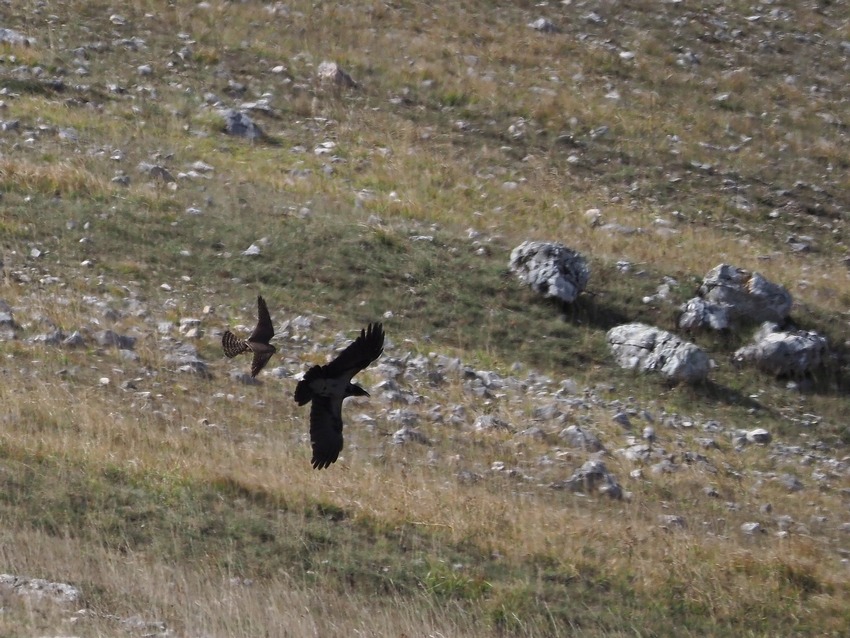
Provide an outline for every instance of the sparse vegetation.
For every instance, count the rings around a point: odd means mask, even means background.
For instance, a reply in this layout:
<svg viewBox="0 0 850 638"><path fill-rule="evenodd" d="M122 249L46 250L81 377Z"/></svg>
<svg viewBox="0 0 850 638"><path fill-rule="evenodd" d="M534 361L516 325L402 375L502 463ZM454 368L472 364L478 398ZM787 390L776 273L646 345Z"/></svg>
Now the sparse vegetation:
<svg viewBox="0 0 850 638"><path fill-rule="evenodd" d="M850 623L847 553L847 338L850 89L847 80L850 11L843 3L629 3L353 2L48 2L10 1L0 5L0 23L36 39L32 45L0 44L1 122L0 159L0 299L12 306L21 339L0 342L0 571L75 584L84 596L72 609L0 590L0 634L232 636L844 636ZM813 467L756 445L738 451L725 439L678 472L629 477L635 465L614 454L605 460L632 498L616 502L552 489L587 458L546 431L538 438L424 422L431 445L393 446L388 403L372 399L376 421L348 425L345 457L327 472L310 471L306 414L292 402L293 380L264 373L259 387L235 384L212 331L252 319L257 292L265 295L277 325L297 315L325 317L311 334L318 347L279 355L290 374L324 360L335 333L383 318L393 354L456 356L478 369L535 371L556 385L565 379L601 400L565 416L620 446L622 427L612 421L611 404L743 428L764 427L784 442L838 459L823 480L812 478ZM834 355L800 390L727 361L747 335L695 335L718 363L705 387L674 387L613 368L603 334L615 324L636 319L674 330L677 303L689 297L706 271L722 261L758 271L792 291L796 323L827 335ZM527 238L560 240L589 257L590 290L571 309L544 302L518 286L506 268L510 249ZM467 420L493 414L522 430L532 424L537 398L471 394L460 371L425 393L426 403L463 406ZM207 334L192 342L214 371L212 379L180 373L165 361L157 322L202 315ZM105 347L64 348L27 340L46 331L106 328L136 335L138 361ZM269 137L254 143L224 135L219 109L264 97L271 108L249 111ZM322 60L335 60L362 85L358 90L327 86L314 77ZM692 450L699 428L669 436L658 422L659 438L675 457ZM670 303L645 303L667 276L674 278ZM787 515L805 529L779 538L774 514ZM801 479L806 491L792 493L774 478L788 473ZM526 25L544 14L560 33L539 33ZM174 181L138 169L141 161L165 166ZM588 208L626 233L591 223ZM759 522L766 533L742 534L744 522ZM241 253L264 237L259 259ZM684 517L685 527L662 523L668 513ZM507 462L516 472L489 472L495 462ZM189 176L198 160L212 170Z"/></svg>

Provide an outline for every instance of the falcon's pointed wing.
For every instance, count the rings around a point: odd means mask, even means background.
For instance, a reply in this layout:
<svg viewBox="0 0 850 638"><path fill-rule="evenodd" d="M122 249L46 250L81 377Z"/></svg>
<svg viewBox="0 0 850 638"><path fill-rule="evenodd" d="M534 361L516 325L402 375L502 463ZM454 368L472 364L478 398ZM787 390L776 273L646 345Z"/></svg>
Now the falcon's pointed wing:
<svg viewBox="0 0 850 638"><path fill-rule="evenodd" d="M222 345L225 355L229 358L234 357L250 349L246 342L240 339L227 329L222 335Z"/></svg>
<svg viewBox="0 0 850 638"><path fill-rule="evenodd" d="M322 367L323 376L333 378L346 378L350 381L352 377L365 368L383 354L384 334L381 322L374 324L369 324L367 328L362 330L358 338L350 344L330 363Z"/></svg>
<svg viewBox="0 0 850 638"><path fill-rule="evenodd" d="M258 295L258 322L253 332L248 340L268 344L271 339L274 335L274 331L267 305L263 297Z"/></svg>
<svg viewBox="0 0 850 638"><path fill-rule="evenodd" d="M275 351L273 348L260 350L254 349L251 371L251 376L255 377L269 361Z"/></svg>
<svg viewBox="0 0 850 638"><path fill-rule="evenodd" d="M336 461L343 447L343 425L341 417L342 397L327 397L317 395L313 397L310 415L310 434L312 450L312 456L311 463L314 469L323 469Z"/></svg>

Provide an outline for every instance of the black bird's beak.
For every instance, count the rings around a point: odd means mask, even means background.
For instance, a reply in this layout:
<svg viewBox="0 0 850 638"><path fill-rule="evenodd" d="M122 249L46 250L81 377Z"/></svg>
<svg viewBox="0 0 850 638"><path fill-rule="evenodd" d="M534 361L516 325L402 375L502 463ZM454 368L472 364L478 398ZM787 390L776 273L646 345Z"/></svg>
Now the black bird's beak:
<svg viewBox="0 0 850 638"><path fill-rule="evenodd" d="M360 386L356 384L350 384L347 389L346 396L363 396L370 397L370 395L365 389Z"/></svg>

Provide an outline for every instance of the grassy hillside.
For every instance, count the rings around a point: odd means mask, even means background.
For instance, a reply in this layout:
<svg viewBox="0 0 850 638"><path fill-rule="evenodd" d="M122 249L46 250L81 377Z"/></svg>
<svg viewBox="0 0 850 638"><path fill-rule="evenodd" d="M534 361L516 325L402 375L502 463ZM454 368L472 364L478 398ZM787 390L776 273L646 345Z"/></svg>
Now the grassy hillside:
<svg viewBox="0 0 850 638"><path fill-rule="evenodd" d="M80 598L64 603L0 583L0 634L100 636L712 636L843 635L850 624L848 608L850 428L846 422L850 86L850 10L843 3L690 3L370 2L12 2L0 5L0 24L33 40L0 43L0 297L15 319L14 338L0 340L0 572L74 585ZM731 365L730 356L751 334L695 335L716 363L708 383L691 388L619 371L606 349L605 331L635 319L674 330L678 304L691 297L706 272L721 261L760 272L792 292L794 322L827 335L833 355L810 379L779 380ZM368 322L383 320L389 339L383 360L358 378L373 396L346 403L346 447L339 462L321 473L309 469L308 413L291 400L297 374L329 357ZM507 271L509 251L525 239L559 240L587 256L592 272L588 293L569 309L538 299ZM253 386L238 381L249 361L224 359L218 339L226 327L247 334L255 320L257 293L269 301L279 352ZM594 453L571 446L560 432L572 424L597 435L606 450L598 454L628 494L621 500L558 489ZM225 134L223 111L244 110L266 133L255 142ZM359 84L353 89L320 80L317 67L325 60L338 62ZM639 442L647 424L658 434L646 460L631 461L619 451ZM182 372L175 354L188 345L207 366L207 375ZM772 433L769 445L740 445L739 432L759 426ZM132 350L120 350L96 339L106 329L137 339ZM665 282L671 283L670 299L645 302ZM545 33L528 25L543 16L557 28ZM179 326L187 318L199 320L196 337ZM419 440L393 442L405 425ZM80 346L60 344L76 330Z"/></svg>

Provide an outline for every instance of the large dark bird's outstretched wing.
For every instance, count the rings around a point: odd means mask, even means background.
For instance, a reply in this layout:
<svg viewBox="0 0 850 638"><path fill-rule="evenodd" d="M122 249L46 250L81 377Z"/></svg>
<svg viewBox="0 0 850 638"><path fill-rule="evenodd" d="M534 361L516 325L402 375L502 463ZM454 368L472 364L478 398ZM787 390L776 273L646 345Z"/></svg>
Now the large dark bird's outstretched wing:
<svg viewBox="0 0 850 638"><path fill-rule="evenodd" d="M367 325L367 329L363 329L357 339L346 347L335 359L322 368L323 376L331 378L347 378L348 381L374 361L383 353L384 333L381 323Z"/></svg>
<svg viewBox="0 0 850 638"><path fill-rule="evenodd" d="M341 411L343 397L330 397L315 395L313 399L310 416L310 434L312 450L311 464L314 469L323 469L328 467L338 459L339 454L343 448L343 441Z"/></svg>
<svg viewBox="0 0 850 638"><path fill-rule="evenodd" d="M314 397L314 383L318 380L333 380L342 393L344 387L350 382L351 378L364 369L383 353L384 333L381 323L370 324L366 329L362 330L360 336L350 344L331 362L325 365L316 365L310 368L296 387L294 398L299 405L304 405Z"/></svg>
<svg viewBox="0 0 850 638"><path fill-rule="evenodd" d="M266 302L262 296L258 296L257 300L258 304L258 322L248 341L258 342L268 344L274 335L274 331L269 312Z"/></svg>

